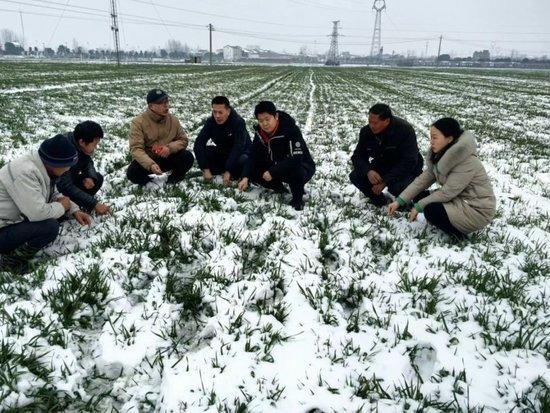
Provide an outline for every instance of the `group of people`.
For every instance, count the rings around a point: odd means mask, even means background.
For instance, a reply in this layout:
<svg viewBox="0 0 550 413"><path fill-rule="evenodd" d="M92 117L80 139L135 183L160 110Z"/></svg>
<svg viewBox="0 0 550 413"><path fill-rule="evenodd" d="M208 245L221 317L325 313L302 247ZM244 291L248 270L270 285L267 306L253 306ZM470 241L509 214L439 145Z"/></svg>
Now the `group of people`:
<svg viewBox="0 0 550 413"><path fill-rule="evenodd" d="M127 171L127 179L141 187L152 181L155 176L168 174L166 184L177 184L183 180L196 160L206 182L221 174L225 187L235 180L240 191L245 191L252 182L279 193L291 193L290 205L298 211L304 208L304 187L313 177L316 166L300 130L294 119L269 101L260 101L253 110L257 123L251 140L244 120L235 110L225 96L215 96L211 102L212 113L196 138L192 153L188 148L189 139L179 120L170 111L170 98L164 90L154 89L146 95L147 109L132 121L129 134L129 147L132 159ZM488 176L477 156L476 140L471 132L463 131L455 118L442 118L430 127L430 143L425 170L414 130L405 120L393 115L390 107L384 103L370 107L367 125L361 129L358 143L351 158L353 169L349 176L351 182L377 207L387 206L390 216L399 210L410 208L409 219L415 220L418 213L423 212L427 221L454 237L460 238L487 225L494 215L496 202ZM29 261L58 235L60 222L72 215L82 226L91 224L91 213L102 215L110 213L110 206L98 200L97 195L105 179L95 168L92 156L104 135L102 127L92 120L77 124L73 132L57 135L42 142L37 150L9 162L0 169L0 270L27 271ZM441 187L431 193L427 190L436 181Z"/></svg>

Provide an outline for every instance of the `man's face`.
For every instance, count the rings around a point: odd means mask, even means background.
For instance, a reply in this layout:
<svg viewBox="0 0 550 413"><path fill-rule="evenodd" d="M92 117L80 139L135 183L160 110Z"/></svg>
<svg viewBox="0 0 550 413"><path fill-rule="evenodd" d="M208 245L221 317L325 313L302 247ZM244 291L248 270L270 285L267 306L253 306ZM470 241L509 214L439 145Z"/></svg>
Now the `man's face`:
<svg viewBox="0 0 550 413"><path fill-rule="evenodd" d="M380 116L372 113L369 113L368 118L368 123L370 128L374 135L375 134L379 134L383 132L388 126L390 122L390 119L381 119Z"/></svg>
<svg viewBox="0 0 550 413"><path fill-rule="evenodd" d="M168 98L164 100L159 102L151 103L149 105L150 110L156 114L160 116L167 116L169 112L170 103Z"/></svg>
<svg viewBox="0 0 550 413"><path fill-rule="evenodd" d="M218 125L220 125L224 124L227 120L230 114L231 109L224 104L213 104L212 107L212 115L215 121Z"/></svg>
<svg viewBox="0 0 550 413"><path fill-rule="evenodd" d="M278 114L273 115L268 113L259 113L257 116L257 120L261 129L265 132L269 134L270 134L274 133L277 127L278 118Z"/></svg>
<svg viewBox="0 0 550 413"><path fill-rule="evenodd" d="M79 139L78 143L79 147L82 151L84 153L87 155L92 155L92 154L95 150L100 142L100 138L98 137L93 139L95 140L88 143L81 139Z"/></svg>
<svg viewBox="0 0 550 413"><path fill-rule="evenodd" d="M70 167L55 167L47 165L45 165L47 171L49 176L53 178L58 178L70 169Z"/></svg>

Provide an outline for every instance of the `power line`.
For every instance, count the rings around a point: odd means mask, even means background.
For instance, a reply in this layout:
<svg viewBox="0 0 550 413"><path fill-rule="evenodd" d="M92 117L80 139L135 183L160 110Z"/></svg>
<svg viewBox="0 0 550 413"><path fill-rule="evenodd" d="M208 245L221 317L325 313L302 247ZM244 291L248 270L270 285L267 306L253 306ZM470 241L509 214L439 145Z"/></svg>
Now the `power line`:
<svg viewBox="0 0 550 413"><path fill-rule="evenodd" d="M395 29L386 29L390 32L407 32L430 33L436 33L438 34L442 32L456 34L497 34L520 35L550 35L550 32L512 32L506 31L502 32L498 31L455 31L446 29L434 30L399 29L388 14L386 16ZM209 16L218 17L231 20L244 21L278 26L289 27L324 29L324 26L315 26L293 25L271 22L260 20L236 17L204 12L173 6L158 3L156 4L164 8L199 14ZM107 10L83 6L71 5L70 9L80 9L86 11L98 12L104 14L109 14ZM5 2L19 4L28 5L34 7L45 7L33 3L29 3L21 1L9 0L0 0ZM44 0L28 0L40 3L66 6L66 3ZM345 27L347 31L364 31L364 28ZM151 1L141 0L128 0L134 2L151 5ZM151 19L148 17L120 13L119 16L127 16ZM84 13L80 11L72 10L77 13ZM194 25L198 27L202 27L205 25ZM347 37L355 37L353 36L347 35ZM58 8L56 10L64 10ZM318 35L320 37L325 35Z"/></svg>
<svg viewBox="0 0 550 413"><path fill-rule="evenodd" d="M53 10L65 10L63 14L58 14L8 9L1 9L2 11L60 18L87 21L102 21L109 16L108 11L89 7L75 6L70 6L52 1L48 1L47 4L61 4L67 7L61 8L56 7L32 4L23 1L7 0L0 0L0 2L14 3L34 7L38 7ZM267 40L281 43L322 46L329 44L307 39L325 38L325 35L311 35L284 33L285 34L247 31L216 27L217 31L230 35L254 39ZM166 26L205 31L209 29L204 25L187 23L165 20L159 20L144 16L132 14L124 14L120 13L119 16L125 16L118 19L128 24L136 24L154 26ZM405 37L387 38L395 41L385 41L385 44L400 44L420 42L424 42L428 40L435 40L435 37L425 37L411 38ZM496 42L506 43L507 42L544 44L550 41L540 40L510 41L500 40ZM339 44L345 46L370 46L372 43L364 42L346 42ZM454 42L471 42L476 40L469 39L456 39L447 39ZM354 38L367 38L367 36L355 36L351 35L345 37ZM66 13L75 13L87 16L88 17L69 15ZM491 40L477 40L486 44ZM81 10L73 10L74 7ZM102 17L102 19L94 18L96 17Z"/></svg>
<svg viewBox="0 0 550 413"><path fill-rule="evenodd" d="M67 0L67 1L61 15L57 21L57 22L51 34L48 44L52 44L51 43L59 25L65 13L66 7L69 4L70 0Z"/></svg>

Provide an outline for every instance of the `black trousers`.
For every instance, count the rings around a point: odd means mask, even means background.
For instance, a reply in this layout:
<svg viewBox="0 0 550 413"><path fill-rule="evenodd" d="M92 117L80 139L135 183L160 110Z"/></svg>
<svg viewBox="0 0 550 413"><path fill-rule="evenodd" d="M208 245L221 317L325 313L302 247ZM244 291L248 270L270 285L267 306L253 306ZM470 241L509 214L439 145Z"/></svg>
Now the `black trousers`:
<svg viewBox="0 0 550 413"><path fill-rule="evenodd" d="M190 151L186 150L183 150L170 155L166 158L158 157L153 158L155 162L159 165L163 172L172 171L171 181L181 180L193 165L194 157ZM152 173L137 162L134 159L129 166L127 172L127 178L132 182L139 185L145 185L153 179L148 176Z"/></svg>
<svg viewBox="0 0 550 413"><path fill-rule="evenodd" d="M285 192L284 183L289 185L293 201L302 201L304 193L305 184L311 179L314 173L314 169L296 159L289 159L277 163L276 168L272 168L276 171L271 174L273 179L268 182L263 179L263 173L270 169L268 165L254 165L250 174L250 181L277 192Z"/></svg>
<svg viewBox="0 0 550 413"><path fill-rule="evenodd" d="M223 153L215 146L207 146L206 149L207 167L213 175L218 175L223 174L226 170L227 158L227 154ZM237 179L241 177L243 170L244 166L248 160L248 154L242 154L237 160L234 165L231 166L228 171L230 172L232 178Z"/></svg>
<svg viewBox="0 0 550 413"><path fill-rule="evenodd" d="M0 228L0 254L9 254L20 247L25 246L36 252L55 240L58 236L60 224L56 219L48 219L43 221L35 221L33 222L25 221Z"/></svg>
<svg viewBox="0 0 550 413"><path fill-rule="evenodd" d="M453 226L449 219L448 215L444 207L443 203L432 203L427 205L424 209L424 213L426 220L430 223L443 231L448 234L457 238L458 239L462 239L466 238L466 234L463 233Z"/></svg>
<svg viewBox="0 0 550 413"><path fill-rule="evenodd" d="M368 179L367 174L361 174L358 170L354 170L349 174L349 178L352 184L357 187L360 191L368 197L373 204L380 207L386 205L388 202L386 196L383 194L376 195L372 190L373 186ZM415 175L409 175L388 185L388 191L394 196L398 196L416 177Z"/></svg>

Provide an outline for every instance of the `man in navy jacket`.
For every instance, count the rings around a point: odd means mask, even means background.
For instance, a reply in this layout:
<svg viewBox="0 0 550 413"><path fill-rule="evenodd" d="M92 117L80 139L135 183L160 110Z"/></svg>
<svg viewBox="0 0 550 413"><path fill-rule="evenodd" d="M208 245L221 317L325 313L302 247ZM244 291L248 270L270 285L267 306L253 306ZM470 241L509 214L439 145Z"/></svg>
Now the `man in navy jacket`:
<svg viewBox="0 0 550 413"><path fill-rule="evenodd" d="M203 176L206 181L211 181L214 175L223 174L224 185L229 186L231 178L240 179L247 159L246 152L251 143L245 122L231 106L228 99L224 96L217 96L212 99L212 115L206 122L195 141L194 151L199 167L203 172ZM211 140L216 146L206 144Z"/></svg>
<svg viewBox="0 0 550 413"><path fill-rule="evenodd" d="M277 110L272 101L262 101L255 108L254 114L259 123L255 127L256 132L252 145L248 162L245 168L244 177L239 183L239 189L243 192L248 186L249 180L279 192L288 192L282 183L288 183L292 196L290 204L295 210L302 210L304 206L303 198L305 185L312 177L315 172L315 165L301 132L294 119L287 113Z"/></svg>
<svg viewBox="0 0 550 413"><path fill-rule="evenodd" d="M354 169L349 175L350 181L370 199L373 204L379 207L386 205L390 201L382 192L386 187L391 195L398 196L422 171L423 159L419 152L415 131L407 121L393 115L389 105L378 103L371 107L369 111L369 124L361 129L358 143L351 158Z"/></svg>

